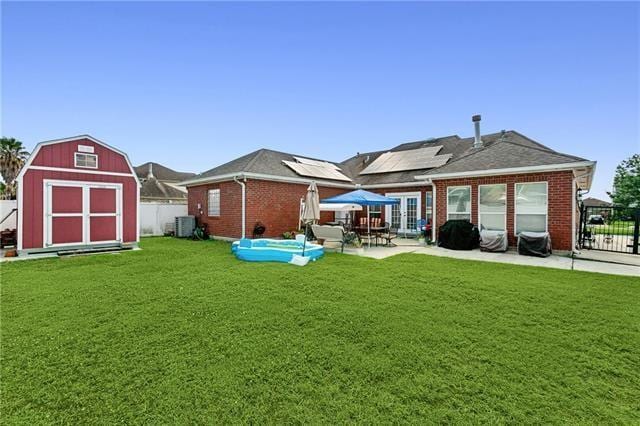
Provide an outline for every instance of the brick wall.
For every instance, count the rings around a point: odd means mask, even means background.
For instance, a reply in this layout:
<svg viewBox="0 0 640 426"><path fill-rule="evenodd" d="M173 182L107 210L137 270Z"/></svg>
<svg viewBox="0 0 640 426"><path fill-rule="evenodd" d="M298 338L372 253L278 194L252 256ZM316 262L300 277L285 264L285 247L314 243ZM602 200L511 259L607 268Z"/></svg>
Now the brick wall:
<svg viewBox="0 0 640 426"><path fill-rule="evenodd" d="M256 222L261 221L266 227L265 237L278 237L287 231L297 230L298 225L300 200L306 196L308 185L260 180L247 180L247 236L251 236L252 230ZM320 200L350 191L349 189L326 187L318 186ZM334 212L321 212L320 223L333 220Z"/></svg>
<svg viewBox="0 0 640 426"><path fill-rule="evenodd" d="M262 222L266 227L265 237L280 237L284 232L296 230L298 226L300 199L305 197L308 185L252 179L247 179L246 184L246 236L250 238L256 222ZM241 234L241 186L232 181L188 187L188 210L190 215L194 215L204 223L208 223L209 231L212 235L234 238L239 238ZM207 212L207 198L208 189L220 189L220 217L208 217ZM348 192L348 189L325 187L319 186L318 190L321 199ZM334 219L334 212L321 212L321 222L329 221ZM196 209L199 202L202 208L202 214Z"/></svg>
<svg viewBox="0 0 640 426"><path fill-rule="evenodd" d="M241 235L241 189L240 185L232 181L188 187L188 214L193 215L202 223L206 223L210 234L212 235L236 238ZM220 189L220 217L212 217L208 216L208 189ZM200 203L200 209L197 208Z"/></svg>
<svg viewBox="0 0 640 426"><path fill-rule="evenodd" d="M548 230L551 236L553 248L557 250L571 250L572 234L572 196L573 174L570 170L560 172L553 172L530 174L451 179L435 181L437 193L436 206L436 227L446 222L446 187L451 186L460 186L467 185L471 186L471 208L472 222L478 224L478 185L489 184L506 184L507 192L507 230L509 238L509 244L513 246L517 243L514 233L514 199L515 183L536 182L548 181Z"/></svg>

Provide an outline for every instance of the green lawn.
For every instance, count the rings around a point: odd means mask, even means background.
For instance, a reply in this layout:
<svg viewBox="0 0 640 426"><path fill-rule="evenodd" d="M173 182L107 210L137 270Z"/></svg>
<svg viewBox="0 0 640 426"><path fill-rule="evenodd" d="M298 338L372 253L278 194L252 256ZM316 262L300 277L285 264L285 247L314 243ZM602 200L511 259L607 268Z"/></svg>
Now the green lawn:
<svg viewBox="0 0 640 426"><path fill-rule="evenodd" d="M625 235L633 238L635 226L635 222L631 221L614 221L612 222L607 222L607 224L599 225L587 225L587 229L590 229L594 235Z"/></svg>
<svg viewBox="0 0 640 426"><path fill-rule="evenodd" d="M235 261L226 243L183 241L161 238L144 240L140 252L9 263L1 266L1 414L3 424L79 423L299 423L390 422L640 423L640 278L625 277L457 260L408 254L380 261L332 253L303 268L282 264L258 264Z"/></svg>

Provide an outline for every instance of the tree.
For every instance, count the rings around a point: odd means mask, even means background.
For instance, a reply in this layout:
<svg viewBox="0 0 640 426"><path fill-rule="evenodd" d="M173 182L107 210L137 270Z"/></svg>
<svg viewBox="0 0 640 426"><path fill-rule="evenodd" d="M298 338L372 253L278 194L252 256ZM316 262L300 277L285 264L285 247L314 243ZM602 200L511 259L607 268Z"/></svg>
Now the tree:
<svg viewBox="0 0 640 426"><path fill-rule="evenodd" d="M629 158L621 162L616 169L613 185L613 191L608 193L615 205L634 207L640 207L640 154L634 154Z"/></svg>
<svg viewBox="0 0 640 426"><path fill-rule="evenodd" d="M28 152L24 148L23 143L13 138L2 137L0 140L0 174L4 180L5 186L2 196L6 199L15 197L16 187L15 180L20 170L24 164L28 156Z"/></svg>

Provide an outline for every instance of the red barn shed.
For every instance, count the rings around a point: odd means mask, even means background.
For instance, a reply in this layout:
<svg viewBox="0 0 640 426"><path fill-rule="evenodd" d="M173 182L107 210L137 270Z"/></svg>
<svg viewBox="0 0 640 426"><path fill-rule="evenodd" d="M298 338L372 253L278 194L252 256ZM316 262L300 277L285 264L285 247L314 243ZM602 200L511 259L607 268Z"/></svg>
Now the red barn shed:
<svg viewBox="0 0 640 426"><path fill-rule="evenodd" d="M136 246L139 239L139 191L140 185L135 172L126 154L88 135L43 142L37 145L17 178L18 190L18 255L40 252Z"/></svg>

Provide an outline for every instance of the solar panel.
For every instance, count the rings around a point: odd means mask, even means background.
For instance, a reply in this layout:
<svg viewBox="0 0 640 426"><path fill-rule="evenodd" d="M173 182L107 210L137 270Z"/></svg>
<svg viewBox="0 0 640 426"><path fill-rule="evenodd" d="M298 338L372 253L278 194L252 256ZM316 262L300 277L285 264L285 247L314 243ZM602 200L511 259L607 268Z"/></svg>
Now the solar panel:
<svg viewBox="0 0 640 426"><path fill-rule="evenodd" d="M332 180L351 181L349 178L334 168L326 166L319 166L315 165L298 163L296 162L283 160L284 163L298 174L302 176L319 178Z"/></svg>
<svg viewBox="0 0 640 426"><path fill-rule="evenodd" d="M423 169L437 167L443 165L451 158L452 154L440 155L436 155L442 148L440 145L433 147L429 147L403 151L387 152L381 155L372 163L361 172L361 174L370 174Z"/></svg>
<svg viewBox="0 0 640 426"><path fill-rule="evenodd" d="M301 157L295 157L294 155L294 159L299 163L315 166L332 168L337 170L341 170L339 167L334 164L324 161L317 160L313 160Z"/></svg>

